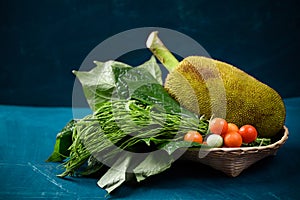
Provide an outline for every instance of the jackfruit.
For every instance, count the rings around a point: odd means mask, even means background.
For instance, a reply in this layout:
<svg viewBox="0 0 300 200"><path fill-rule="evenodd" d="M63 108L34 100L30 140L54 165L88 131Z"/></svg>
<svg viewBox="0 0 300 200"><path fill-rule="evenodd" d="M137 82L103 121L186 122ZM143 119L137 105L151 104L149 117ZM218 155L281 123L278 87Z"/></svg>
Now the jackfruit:
<svg viewBox="0 0 300 200"><path fill-rule="evenodd" d="M275 90L243 71L229 64L206 57L196 56L189 56L182 60L167 76L164 86L170 95L174 97L182 106L198 114L203 115L208 119L212 117L220 117L224 118L229 122L234 123L239 126L250 124L256 127L260 137L272 137L282 129L284 125L286 113L284 103L281 97Z"/></svg>

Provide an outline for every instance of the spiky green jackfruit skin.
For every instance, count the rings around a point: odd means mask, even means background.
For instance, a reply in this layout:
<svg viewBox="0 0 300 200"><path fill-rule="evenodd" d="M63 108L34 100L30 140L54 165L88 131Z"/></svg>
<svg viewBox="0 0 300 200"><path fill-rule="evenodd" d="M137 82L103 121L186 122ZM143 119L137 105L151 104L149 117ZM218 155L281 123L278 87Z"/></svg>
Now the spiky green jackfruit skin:
<svg viewBox="0 0 300 200"><path fill-rule="evenodd" d="M246 124L250 124L256 127L260 137L272 137L284 127L286 113L284 103L280 95L275 90L241 70L229 64L219 61L204 57L196 56L190 56L181 61L174 71L169 73L166 79L165 87L169 94L175 98L181 105L198 114L203 115L208 119L212 116L217 117L223 117L229 122L236 123L239 127Z"/></svg>

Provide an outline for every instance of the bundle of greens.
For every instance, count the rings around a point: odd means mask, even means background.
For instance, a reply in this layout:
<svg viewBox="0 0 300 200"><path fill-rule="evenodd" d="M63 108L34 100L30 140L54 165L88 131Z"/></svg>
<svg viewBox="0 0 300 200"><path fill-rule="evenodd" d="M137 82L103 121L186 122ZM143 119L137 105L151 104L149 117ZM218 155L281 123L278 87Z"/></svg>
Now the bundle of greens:
<svg viewBox="0 0 300 200"><path fill-rule="evenodd" d="M187 131L194 130L206 135L208 128L208 121L203 118L185 109L167 93L162 84L162 78L160 69L153 56L149 61L136 68L116 61L100 62L95 62L96 67L88 72L73 71L83 85L83 90L88 103L93 113L79 120L71 120L57 136L54 151L47 161L52 162L63 162L64 172L57 176L62 177L69 175L90 175L102 171L98 185L103 188L109 193L125 182L133 179L139 182L152 175L157 174L169 168L180 155L175 153L178 148L183 148L200 145L182 140Z"/></svg>

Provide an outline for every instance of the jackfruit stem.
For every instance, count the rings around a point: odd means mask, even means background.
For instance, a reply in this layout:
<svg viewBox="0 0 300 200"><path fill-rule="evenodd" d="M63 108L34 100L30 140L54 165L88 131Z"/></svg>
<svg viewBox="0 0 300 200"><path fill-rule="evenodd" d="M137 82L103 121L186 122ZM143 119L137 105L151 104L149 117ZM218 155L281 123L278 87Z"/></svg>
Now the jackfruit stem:
<svg viewBox="0 0 300 200"><path fill-rule="evenodd" d="M173 71L179 63L178 61L171 52L167 49L158 36L158 31L154 31L152 32L151 32L147 39L146 44L147 48L151 50L151 51L155 56L166 68L169 72Z"/></svg>

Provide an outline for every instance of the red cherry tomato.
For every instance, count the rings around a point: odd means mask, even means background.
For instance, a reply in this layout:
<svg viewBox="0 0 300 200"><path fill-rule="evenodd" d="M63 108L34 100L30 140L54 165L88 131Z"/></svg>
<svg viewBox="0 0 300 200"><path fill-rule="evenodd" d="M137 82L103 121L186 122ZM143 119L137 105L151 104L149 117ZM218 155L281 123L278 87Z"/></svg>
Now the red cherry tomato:
<svg viewBox="0 0 300 200"><path fill-rule="evenodd" d="M239 133L242 137L244 143L250 143L254 141L255 140L256 140L258 134L256 128L254 126L250 125L246 125L242 126L239 130Z"/></svg>
<svg viewBox="0 0 300 200"><path fill-rule="evenodd" d="M185 141L194 142L200 143L200 145L203 141L203 138L201 134L199 132L195 131L189 131L185 134L184 139Z"/></svg>
<svg viewBox="0 0 300 200"><path fill-rule="evenodd" d="M210 132L216 134L221 135L226 133L228 128L228 125L225 119L219 118L216 118L212 119L209 123L209 128Z"/></svg>

